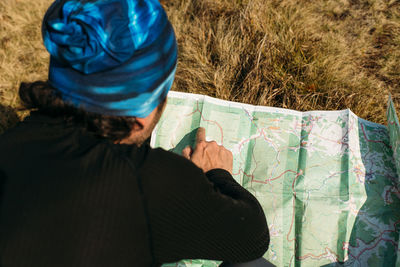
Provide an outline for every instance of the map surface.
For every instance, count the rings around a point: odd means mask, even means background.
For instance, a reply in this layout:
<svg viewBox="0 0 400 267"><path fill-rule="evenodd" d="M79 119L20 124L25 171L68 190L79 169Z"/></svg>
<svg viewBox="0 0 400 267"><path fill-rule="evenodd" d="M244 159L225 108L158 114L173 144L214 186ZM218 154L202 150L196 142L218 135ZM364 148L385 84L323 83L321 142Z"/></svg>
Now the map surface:
<svg viewBox="0 0 400 267"><path fill-rule="evenodd" d="M199 126L206 128L206 138L223 145L234 154L233 177L259 200L265 212L271 237L270 246L264 257L277 266L400 266L400 192L399 188L400 166L400 126L393 103L389 100L388 126L373 123L359 118L349 110L300 112L284 109L257 106L225 101L201 95L174 92L170 92L166 109L152 136L151 144L180 154L183 148L188 145L194 146L196 132ZM217 266L220 262L197 259L162 265L167 266Z"/></svg>

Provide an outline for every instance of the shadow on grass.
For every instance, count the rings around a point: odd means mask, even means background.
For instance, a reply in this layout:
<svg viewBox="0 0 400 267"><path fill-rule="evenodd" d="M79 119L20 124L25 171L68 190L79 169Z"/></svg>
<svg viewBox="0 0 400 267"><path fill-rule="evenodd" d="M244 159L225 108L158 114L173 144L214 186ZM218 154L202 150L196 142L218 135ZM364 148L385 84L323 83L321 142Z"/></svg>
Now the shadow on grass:
<svg viewBox="0 0 400 267"><path fill-rule="evenodd" d="M19 120L19 118L15 110L16 109L11 108L11 107L0 104L0 134L1 134L7 129L14 126Z"/></svg>

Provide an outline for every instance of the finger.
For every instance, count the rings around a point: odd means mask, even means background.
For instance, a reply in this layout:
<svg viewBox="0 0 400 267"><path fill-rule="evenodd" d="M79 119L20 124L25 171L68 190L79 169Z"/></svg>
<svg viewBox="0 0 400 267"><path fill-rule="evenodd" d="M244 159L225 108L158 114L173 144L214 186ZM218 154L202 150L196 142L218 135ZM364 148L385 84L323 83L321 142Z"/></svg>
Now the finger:
<svg viewBox="0 0 400 267"><path fill-rule="evenodd" d="M211 142L207 142L215 149L218 149L220 147L217 143L216 141L209 141ZM223 148L222 145L221 147Z"/></svg>
<svg viewBox="0 0 400 267"><path fill-rule="evenodd" d="M206 135L205 128L201 127L200 126L197 132L196 139L196 143L198 143L202 142L206 140Z"/></svg>
<svg viewBox="0 0 400 267"><path fill-rule="evenodd" d="M205 150L207 146L206 142L199 142L201 143L197 143L195 148L192 152L191 159L192 160L194 161L198 159L202 159L205 152Z"/></svg>
<svg viewBox="0 0 400 267"><path fill-rule="evenodd" d="M186 146L182 151L182 156L183 156L188 159L190 159L192 152L192 148L190 146Z"/></svg>

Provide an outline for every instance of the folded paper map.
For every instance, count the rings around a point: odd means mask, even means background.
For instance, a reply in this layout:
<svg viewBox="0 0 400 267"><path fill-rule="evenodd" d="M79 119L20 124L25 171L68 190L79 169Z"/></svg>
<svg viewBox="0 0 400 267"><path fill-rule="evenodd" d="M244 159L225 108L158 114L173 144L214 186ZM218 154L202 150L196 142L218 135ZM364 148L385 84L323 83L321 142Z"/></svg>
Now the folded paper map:
<svg viewBox="0 0 400 267"><path fill-rule="evenodd" d="M178 153L187 145L194 145L197 128L201 126L206 129L207 140L214 140L231 151L234 158L233 177L259 200L265 212L271 237L270 246L264 257L277 266L396 266L400 266L400 249L399 245L400 227L400 126L393 103L389 100L387 127L361 119L349 110L300 112L286 109L256 106L220 100L202 95L174 92L169 92L167 108L152 135L151 145ZM163 266L218 266L219 262L200 259L192 259Z"/></svg>

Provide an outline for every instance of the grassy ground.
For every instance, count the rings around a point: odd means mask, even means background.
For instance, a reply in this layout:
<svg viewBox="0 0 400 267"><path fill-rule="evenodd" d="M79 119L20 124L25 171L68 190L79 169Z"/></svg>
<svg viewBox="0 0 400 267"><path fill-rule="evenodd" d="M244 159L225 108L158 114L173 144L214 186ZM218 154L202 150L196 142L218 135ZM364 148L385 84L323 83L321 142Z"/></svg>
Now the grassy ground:
<svg viewBox="0 0 400 267"><path fill-rule="evenodd" d="M173 90L205 94L229 100L301 110L332 110L349 108L362 118L385 124L385 112L389 91L392 95L399 110L400 102L400 0L328 0L322 1L296 0L171 0L162 1L175 28L180 49L178 70ZM17 89L20 82L47 78L48 55L43 46L40 33L41 19L51 0L0 0L0 132L14 123L18 118L12 110L21 106L17 96ZM19 118L27 113L18 112Z"/></svg>

